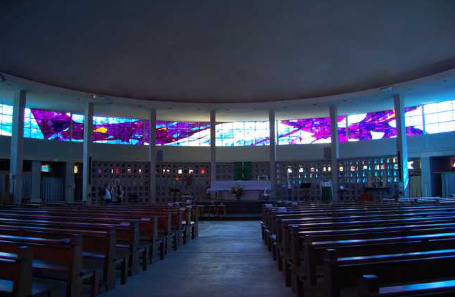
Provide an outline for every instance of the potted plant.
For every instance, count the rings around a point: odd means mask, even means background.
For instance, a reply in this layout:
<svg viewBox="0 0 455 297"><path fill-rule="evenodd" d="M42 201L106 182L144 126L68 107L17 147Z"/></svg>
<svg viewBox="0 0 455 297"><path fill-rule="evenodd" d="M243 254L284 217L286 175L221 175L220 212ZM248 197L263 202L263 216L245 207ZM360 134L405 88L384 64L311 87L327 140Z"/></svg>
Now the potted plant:
<svg viewBox="0 0 455 297"><path fill-rule="evenodd" d="M230 192L236 196L237 201L240 200L241 196L244 194L244 190L243 187L239 186L238 186L231 188L231 191Z"/></svg>

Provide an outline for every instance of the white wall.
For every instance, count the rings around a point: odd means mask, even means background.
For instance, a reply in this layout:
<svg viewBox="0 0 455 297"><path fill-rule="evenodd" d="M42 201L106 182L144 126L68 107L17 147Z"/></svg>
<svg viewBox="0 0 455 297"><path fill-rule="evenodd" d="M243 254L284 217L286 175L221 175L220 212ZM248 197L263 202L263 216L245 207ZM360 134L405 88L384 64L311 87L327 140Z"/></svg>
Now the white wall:
<svg viewBox="0 0 455 297"><path fill-rule="evenodd" d="M82 143L65 142L30 139L24 139L24 158L30 160L53 161L82 161ZM409 157L455 155L455 132L408 137ZM385 139L379 140L358 142L340 143L340 158L348 158L387 155L395 155L395 139ZM93 159L109 161L145 161L148 157L148 146L140 146L100 144L95 144ZM217 147L217 160L221 162L246 161L252 161L257 162L268 161L269 153L269 148L265 146L257 147ZM277 146L277 161L285 161L320 160L324 158L324 148L329 147L329 144L312 144L308 145L299 145ZM157 148L163 151L163 160L169 162L210 162L210 147L173 147L167 146ZM0 136L0 158L9 159L10 149L10 137Z"/></svg>

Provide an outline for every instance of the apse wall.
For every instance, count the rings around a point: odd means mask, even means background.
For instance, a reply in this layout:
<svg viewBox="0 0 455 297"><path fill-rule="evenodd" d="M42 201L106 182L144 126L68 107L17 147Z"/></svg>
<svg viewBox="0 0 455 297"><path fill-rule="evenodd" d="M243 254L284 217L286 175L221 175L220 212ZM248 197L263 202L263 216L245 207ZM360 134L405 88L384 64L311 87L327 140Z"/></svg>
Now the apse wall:
<svg viewBox="0 0 455 297"><path fill-rule="evenodd" d="M24 158L28 160L57 161L82 161L82 143L41 140L24 138ZM408 150L410 157L432 156L455 155L455 131L446 133L432 134L416 136L408 136ZM349 142L340 142L340 158L349 158L392 155L396 154L395 139L380 139L371 141ZM93 160L110 161L146 161L148 157L148 146L139 146L104 144L94 144ZM179 147L163 146L158 148L158 161L173 162L210 162L210 147ZM283 145L277 146L277 161L293 161L320 160L324 159L324 148L331 146L328 144L306 144L302 145ZM217 161L222 162L247 161L260 162L269 160L269 146L250 147L217 147ZM0 158L8 159L10 155L10 137L0 136Z"/></svg>

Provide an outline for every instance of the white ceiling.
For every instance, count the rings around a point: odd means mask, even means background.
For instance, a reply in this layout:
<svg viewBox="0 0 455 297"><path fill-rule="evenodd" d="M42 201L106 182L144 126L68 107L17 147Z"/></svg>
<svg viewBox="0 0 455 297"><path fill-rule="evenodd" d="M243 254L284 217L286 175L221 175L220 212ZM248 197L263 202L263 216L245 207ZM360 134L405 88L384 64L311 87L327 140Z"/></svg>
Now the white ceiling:
<svg viewBox="0 0 455 297"><path fill-rule="evenodd" d="M107 0L84 0L72 1L50 0L30 1L2 0L0 4L0 71L32 81L89 93L117 97L115 103L122 108L98 107L106 112L146 114L138 106L145 102L129 98L143 99L159 106L162 117L207 118L208 105L173 105L170 111L166 107L167 102L225 104L239 103L219 113L220 117L264 117L266 113L253 110L264 108L261 103L246 114L238 113L248 107L247 102L276 102L271 105L284 115L298 115L326 111L327 96L363 91L429 76L455 68L455 0L376 1L354 0L347 1L257 0L203 1ZM66 91L56 94L62 108L80 109L80 102L86 100ZM53 107L55 101L51 94L34 89L29 103ZM380 97L362 96L361 103L379 105ZM296 107L302 99L307 99L309 104ZM291 99L298 99L296 104L283 103Z"/></svg>

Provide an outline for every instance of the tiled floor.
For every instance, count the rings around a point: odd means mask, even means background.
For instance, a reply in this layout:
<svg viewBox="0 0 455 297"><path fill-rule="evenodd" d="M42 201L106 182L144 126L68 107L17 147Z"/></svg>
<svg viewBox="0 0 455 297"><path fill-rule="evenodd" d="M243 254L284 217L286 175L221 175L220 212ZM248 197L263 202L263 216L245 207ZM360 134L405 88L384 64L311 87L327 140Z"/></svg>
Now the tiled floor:
<svg viewBox="0 0 455 297"><path fill-rule="evenodd" d="M123 286L118 285L115 290L101 294L107 297L127 296L142 297L175 297L180 296L191 297L195 296L238 297L282 297L295 296L290 289L285 287L282 274L277 271L276 266L261 239L259 221L223 221L209 222L200 222L200 236L188 245L181 248L163 261L159 261L151 266L146 272L142 272L130 278L128 284Z"/></svg>

